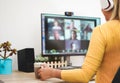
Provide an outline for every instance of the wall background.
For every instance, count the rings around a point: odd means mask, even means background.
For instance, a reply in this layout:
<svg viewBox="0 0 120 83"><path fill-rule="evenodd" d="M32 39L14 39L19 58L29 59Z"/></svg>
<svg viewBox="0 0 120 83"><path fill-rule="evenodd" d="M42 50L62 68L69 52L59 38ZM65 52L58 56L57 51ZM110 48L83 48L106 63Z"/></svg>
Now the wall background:
<svg viewBox="0 0 120 83"><path fill-rule="evenodd" d="M4 42L5 41L9 41L12 43L12 47L16 48L17 50L25 48L34 48L35 50L35 55L39 55L41 50L41 44L40 46L41 36L41 30L40 14L43 13L63 14L64 14L65 11L70 11L74 12L74 15L83 16L91 16L100 17L101 19L101 23L104 23L105 21L104 17L101 12L101 9L99 0L61 0L0 0L0 43ZM72 56L71 59L72 64L75 65L80 65L83 63L84 59L84 57L82 56ZM13 70L17 70L17 57L16 55L11 57L13 60Z"/></svg>

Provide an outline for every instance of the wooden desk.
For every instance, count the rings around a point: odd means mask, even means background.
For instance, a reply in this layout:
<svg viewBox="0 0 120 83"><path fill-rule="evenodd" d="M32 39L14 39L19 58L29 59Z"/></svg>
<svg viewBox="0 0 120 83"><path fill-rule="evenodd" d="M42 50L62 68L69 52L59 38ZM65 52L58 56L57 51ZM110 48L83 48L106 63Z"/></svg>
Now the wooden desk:
<svg viewBox="0 0 120 83"><path fill-rule="evenodd" d="M33 71L33 73L29 73L14 71L16 72L11 73L13 74L7 75L0 75L0 80L1 80L5 83L68 83L66 82L65 82L62 80L56 78L52 78L45 81L41 81L41 80L35 78L35 75ZM0 81L0 83L1 83L1 82Z"/></svg>
<svg viewBox="0 0 120 83"><path fill-rule="evenodd" d="M67 82L66 82L60 79L54 78L49 79L45 81L41 81L40 79L36 79L35 76L34 72L30 73L21 72L17 71L13 72L12 74L8 75L0 75L0 80L2 80L3 82L4 83L69 83ZM88 82L91 83L96 83L94 82L90 81L92 82ZM1 83L3 83L1 81L0 82Z"/></svg>

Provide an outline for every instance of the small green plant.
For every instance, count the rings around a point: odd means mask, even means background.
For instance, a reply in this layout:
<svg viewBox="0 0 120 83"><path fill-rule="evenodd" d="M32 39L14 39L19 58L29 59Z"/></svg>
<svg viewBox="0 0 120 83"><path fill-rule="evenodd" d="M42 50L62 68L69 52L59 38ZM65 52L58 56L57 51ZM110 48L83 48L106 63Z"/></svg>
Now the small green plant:
<svg viewBox="0 0 120 83"><path fill-rule="evenodd" d="M13 50L11 47L11 43L8 41L5 42L0 44L0 56L4 59L6 59L14 54L16 55L17 50L14 48Z"/></svg>
<svg viewBox="0 0 120 83"><path fill-rule="evenodd" d="M42 57L41 54L40 55L36 55L35 60L35 62L47 62L48 61L48 57Z"/></svg>

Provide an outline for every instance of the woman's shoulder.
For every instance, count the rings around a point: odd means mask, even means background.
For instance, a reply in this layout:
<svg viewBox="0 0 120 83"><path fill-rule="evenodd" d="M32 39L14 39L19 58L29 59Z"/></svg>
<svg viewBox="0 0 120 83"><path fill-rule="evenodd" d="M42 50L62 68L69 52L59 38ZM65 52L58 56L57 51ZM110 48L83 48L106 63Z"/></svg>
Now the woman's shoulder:
<svg viewBox="0 0 120 83"><path fill-rule="evenodd" d="M113 29L114 31L114 32L118 30L119 28L120 30L120 21L116 20L109 20L111 21L107 21L106 23L96 26L93 31L95 32L93 33L99 33L105 35L108 33L113 33Z"/></svg>
<svg viewBox="0 0 120 83"><path fill-rule="evenodd" d="M96 26L96 28L99 28L104 30L107 29L116 27L120 27L120 21L118 20L112 20L108 21L100 25Z"/></svg>
<svg viewBox="0 0 120 83"><path fill-rule="evenodd" d="M104 27L106 26L110 26L108 27L112 26L110 27L115 26L116 26L120 25L120 21L118 20L111 20L106 22L100 25Z"/></svg>

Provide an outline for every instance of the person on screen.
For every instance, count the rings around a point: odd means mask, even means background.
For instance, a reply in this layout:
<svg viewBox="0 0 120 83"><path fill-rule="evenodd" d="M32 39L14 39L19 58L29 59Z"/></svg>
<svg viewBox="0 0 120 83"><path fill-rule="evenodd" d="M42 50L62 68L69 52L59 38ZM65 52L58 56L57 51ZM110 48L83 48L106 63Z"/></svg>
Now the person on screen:
<svg viewBox="0 0 120 83"><path fill-rule="evenodd" d="M55 30L53 33L54 37L54 40L60 40L60 35L59 31Z"/></svg>
<svg viewBox="0 0 120 83"><path fill-rule="evenodd" d="M71 45L71 50L77 50L77 48L76 43L72 42Z"/></svg>
<svg viewBox="0 0 120 83"><path fill-rule="evenodd" d="M51 28L54 30L61 30L62 29L60 25L59 27L59 23L58 20L55 19L54 22L54 26Z"/></svg>
<svg viewBox="0 0 120 83"><path fill-rule="evenodd" d="M88 23L84 30L83 30L85 38L83 39L88 39L89 37L88 33L91 33L92 32L92 28L90 24L91 23Z"/></svg>
<svg viewBox="0 0 120 83"><path fill-rule="evenodd" d="M77 32L74 30L72 30L70 36L71 34L70 39L71 40L77 40Z"/></svg>
<svg viewBox="0 0 120 83"><path fill-rule="evenodd" d="M77 30L77 27L76 29L73 19L70 24L67 28L68 29L73 30Z"/></svg>
<svg viewBox="0 0 120 83"><path fill-rule="evenodd" d="M95 82L96 83L112 83L113 77L114 79L115 74L120 66L120 0L110 0L114 2L113 3L113 7L109 8L109 5L107 9L106 8L104 9L103 7L102 11L107 21L106 23L100 25L93 29L93 31L89 46L84 62L81 68L80 69L62 70L51 68L45 65L41 66L44 67L38 70L38 74L41 76L41 80L45 80L49 78L53 78L54 77L62 79L66 81L68 81L72 83L87 83L91 80L94 75L96 75ZM105 1L101 0L103 3L104 5L104 2ZM105 2L109 1L109 2L111 1L108 0ZM112 3L110 4L111 5Z"/></svg>

